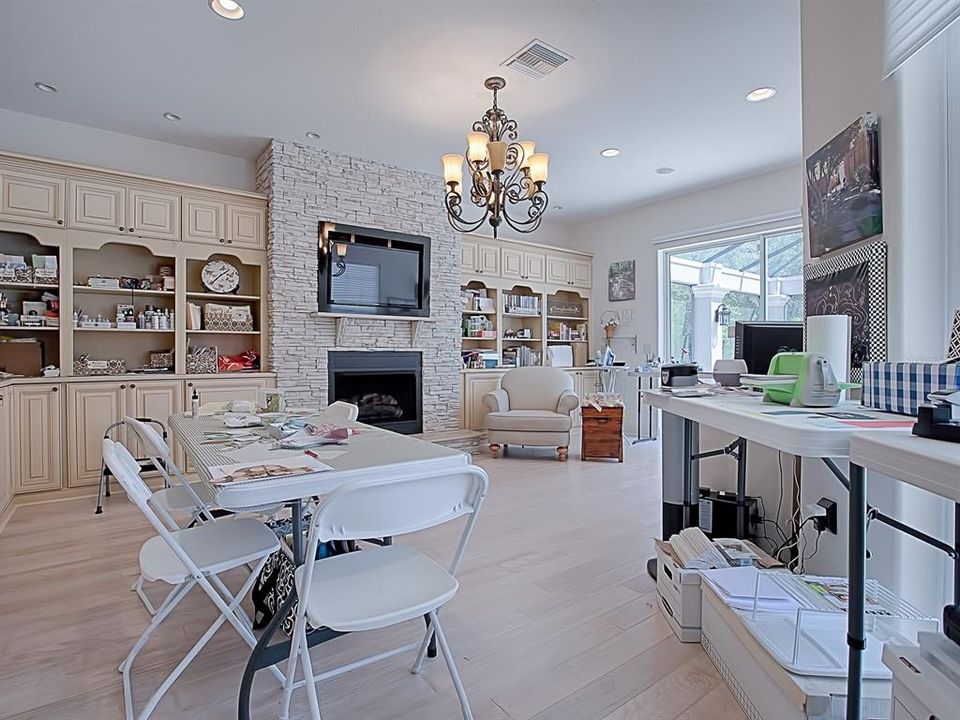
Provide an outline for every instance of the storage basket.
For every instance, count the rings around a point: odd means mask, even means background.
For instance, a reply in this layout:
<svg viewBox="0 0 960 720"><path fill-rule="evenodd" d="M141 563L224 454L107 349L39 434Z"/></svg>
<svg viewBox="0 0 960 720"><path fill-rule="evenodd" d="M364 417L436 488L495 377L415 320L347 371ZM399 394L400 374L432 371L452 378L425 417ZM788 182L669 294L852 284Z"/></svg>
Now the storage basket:
<svg viewBox="0 0 960 720"><path fill-rule="evenodd" d="M218 373L218 352L216 347L205 347L203 348L198 348L186 355L186 374L214 374Z"/></svg>
<svg viewBox="0 0 960 720"><path fill-rule="evenodd" d="M253 330L253 314L250 306L231 306L212 303L208 303L203 306L203 319L204 329L218 331L248 332Z"/></svg>
<svg viewBox="0 0 960 720"><path fill-rule="evenodd" d="M122 359L94 360L87 358L82 358L74 361L73 368L73 374L76 376L92 376L117 375L126 373L126 361Z"/></svg>
<svg viewBox="0 0 960 720"><path fill-rule="evenodd" d="M149 354L149 367L154 368L172 368L174 365L174 352L171 350L161 350L159 351L151 351Z"/></svg>

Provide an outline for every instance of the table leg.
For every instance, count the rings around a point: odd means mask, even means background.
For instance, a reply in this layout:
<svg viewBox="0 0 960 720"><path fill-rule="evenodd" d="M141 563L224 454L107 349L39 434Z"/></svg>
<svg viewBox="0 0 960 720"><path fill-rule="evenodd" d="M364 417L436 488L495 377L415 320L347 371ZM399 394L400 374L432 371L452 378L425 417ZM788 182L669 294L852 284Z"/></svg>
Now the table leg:
<svg viewBox="0 0 960 720"><path fill-rule="evenodd" d="M631 441L631 445L657 440L652 433L652 406L648 404L648 433L646 436L642 435L642 422L643 406L642 393L644 389L652 389L653 387L653 380L652 376L648 378L648 386L644 388L644 376L638 377L638 399L637 418L638 426L636 439Z"/></svg>
<svg viewBox="0 0 960 720"><path fill-rule="evenodd" d="M955 523L954 546L955 553L954 562L954 577L953 600L955 605L960 606L960 503L955 503Z"/></svg>
<svg viewBox="0 0 960 720"><path fill-rule="evenodd" d="M849 477L848 556L848 570L849 596L847 641L848 647L847 704L846 717L850 720L858 720L861 716L862 673L862 654L866 645L864 619L866 573L865 569L866 557L866 474L863 468L851 462Z"/></svg>
<svg viewBox="0 0 960 720"><path fill-rule="evenodd" d="M747 530L748 524L746 499L747 465L747 442L745 438L740 438L738 443L737 456L737 516L736 523L738 539L743 539L747 537Z"/></svg>

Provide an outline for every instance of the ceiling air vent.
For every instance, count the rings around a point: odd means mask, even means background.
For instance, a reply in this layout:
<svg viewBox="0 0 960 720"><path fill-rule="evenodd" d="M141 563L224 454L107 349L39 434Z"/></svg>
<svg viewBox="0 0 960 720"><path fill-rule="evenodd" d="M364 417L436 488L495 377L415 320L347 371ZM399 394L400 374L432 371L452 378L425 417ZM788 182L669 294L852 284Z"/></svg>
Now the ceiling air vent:
<svg viewBox="0 0 960 720"><path fill-rule="evenodd" d="M522 73L536 79L544 78L573 57L549 45L536 38L502 63L502 65Z"/></svg>

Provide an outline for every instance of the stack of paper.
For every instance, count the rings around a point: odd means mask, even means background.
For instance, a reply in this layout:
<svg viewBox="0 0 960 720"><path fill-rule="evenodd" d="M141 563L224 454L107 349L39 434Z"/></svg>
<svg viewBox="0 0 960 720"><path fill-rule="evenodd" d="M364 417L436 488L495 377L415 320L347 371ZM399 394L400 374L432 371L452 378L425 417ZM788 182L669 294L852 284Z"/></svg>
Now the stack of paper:
<svg viewBox="0 0 960 720"><path fill-rule="evenodd" d="M278 459L265 462L248 462L230 465L214 466L210 468L213 484L220 484L235 483L302 475L331 470L330 466L306 455L300 455L299 457Z"/></svg>
<svg viewBox="0 0 960 720"><path fill-rule="evenodd" d="M755 595L758 609L784 611L796 609L800 605L781 586L771 580L763 578L763 572L754 567L745 566L701 571L701 575L717 592L726 605L739 610L753 610Z"/></svg>

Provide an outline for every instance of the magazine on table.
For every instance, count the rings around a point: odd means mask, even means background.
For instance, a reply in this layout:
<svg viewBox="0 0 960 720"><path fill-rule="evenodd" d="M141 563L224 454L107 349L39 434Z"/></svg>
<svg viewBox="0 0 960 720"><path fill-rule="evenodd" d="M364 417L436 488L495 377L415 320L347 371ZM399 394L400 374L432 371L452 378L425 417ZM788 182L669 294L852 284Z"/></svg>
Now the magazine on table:
<svg viewBox="0 0 960 720"><path fill-rule="evenodd" d="M333 444L345 444L351 436L359 433L357 429L338 426L333 423L309 423L302 429L291 435L284 438L280 443L282 448L304 449Z"/></svg>
<svg viewBox="0 0 960 720"><path fill-rule="evenodd" d="M280 458L275 460L250 462L226 465L212 466L210 470L213 484L219 485L309 474L331 470L331 466L306 455L293 458Z"/></svg>

